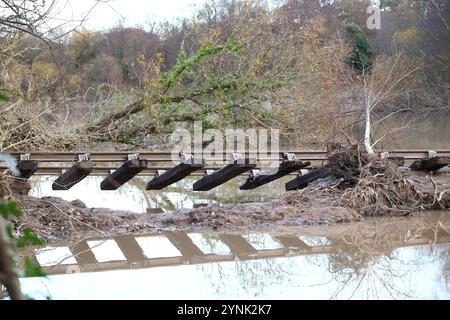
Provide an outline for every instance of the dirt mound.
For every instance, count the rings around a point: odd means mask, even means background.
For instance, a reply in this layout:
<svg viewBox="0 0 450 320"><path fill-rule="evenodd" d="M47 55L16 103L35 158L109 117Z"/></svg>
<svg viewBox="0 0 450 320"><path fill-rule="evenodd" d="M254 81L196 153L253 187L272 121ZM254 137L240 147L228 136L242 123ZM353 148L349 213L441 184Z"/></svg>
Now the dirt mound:
<svg viewBox="0 0 450 320"><path fill-rule="evenodd" d="M201 208L189 210L184 210L165 215L160 215L154 218L153 223L163 226L173 226L177 228L195 227L196 228L206 228L216 230L236 230L246 228L272 226L276 225L281 226L303 226L308 225L331 224L342 222L349 222L357 219L356 215L353 210L342 208L316 205L309 203L298 205L293 205L283 201L276 201L268 203L251 203L235 205L227 205L223 206L215 205L211 205Z"/></svg>
<svg viewBox="0 0 450 320"><path fill-rule="evenodd" d="M41 237L47 240L66 239L80 234L84 235L90 232L100 233L104 235L120 228L124 228L136 220L136 215L130 212L119 211L115 211L107 209L89 209L80 201L69 202L59 198L45 197L40 199L32 197L26 196L20 199L21 208L24 213L24 217L15 224L17 229L29 226Z"/></svg>

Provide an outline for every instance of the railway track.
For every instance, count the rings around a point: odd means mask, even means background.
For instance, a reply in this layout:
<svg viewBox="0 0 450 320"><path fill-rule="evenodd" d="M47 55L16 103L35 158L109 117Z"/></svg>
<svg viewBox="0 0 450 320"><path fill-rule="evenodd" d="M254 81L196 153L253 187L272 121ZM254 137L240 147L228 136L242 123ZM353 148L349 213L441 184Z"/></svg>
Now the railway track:
<svg viewBox="0 0 450 320"><path fill-rule="evenodd" d="M143 151L91 152L43 152L38 151L34 152L12 152L8 154L18 158L22 155L28 154L31 159L44 163L57 162L71 162L78 161L80 155L88 154L91 161L98 162L120 162L125 160L129 155L138 154L139 158L148 160L152 162L166 162L171 161L172 152L168 151ZM259 152L258 161L282 159L282 155L286 153L295 154L296 158L300 160L311 161L317 161L326 160L327 152L322 150L282 150L273 155L261 156L262 152ZM429 150L411 149L406 150L392 150L382 151L379 153L388 152L391 157L402 157L406 160L415 160L424 158L429 156ZM216 153L214 158L205 158L205 161L214 161L221 158L225 160L229 159L232 153L238 153L244 156L249 156L253 153L236 151L225 151L221 153ZM433 150L441 156L450 156L450 149Z"/></svg>
<svg viewBox="0 0 450 320"><path fill-rule="evenodd" d="M28 152L13 152L9 154L16 159L21 173L21 178L27 179L33 175L55 175L60 176L54 185L54 190L67 190L89 175L106 176L101 190L115 190L135 176L151 176L155 177L149 190L159 190L188 176L203 176L202 181L194 186L194 190L201 191L209 190L239 175L252 175L256 177L264 172L260 182L249 188L258 187L269 182L288 175L299 175L300 169L306 169L323 164L327 158L327 152L322 150L285 150L275 153L255 153L247 152L225 151L211 155L174 154L170 151L163 151L67 152L44 152L40 151ZM380 152L384 157L389 157L409 162L435 157L450 157L450 149L429 151L425 150L410 149L408 150L391 150ZM5 171L7 168L5 163L0 162L0 170Z"/></svg>

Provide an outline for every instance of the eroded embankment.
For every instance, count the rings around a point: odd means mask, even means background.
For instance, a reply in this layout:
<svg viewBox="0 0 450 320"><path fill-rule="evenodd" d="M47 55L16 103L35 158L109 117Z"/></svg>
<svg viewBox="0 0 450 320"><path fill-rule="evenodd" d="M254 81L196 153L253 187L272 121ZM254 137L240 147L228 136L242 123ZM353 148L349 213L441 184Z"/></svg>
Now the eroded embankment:
<svg viewBox="0 0 450 320"><path fill-rule="evenodd" d="M366 216L403 216L414 212L428 210L449 210L450 204L450 174L444 173L432 175L401 170L389 164L378 163L364 172L359 170L358 174L344 175L335 170L333 178L327 177L326 182L319 180L302 190L285 193L279 200L265 203L250 203L235 205L211 205L202 208L181 210L171 213L151 215L100 208L88 208L80 201L69 202L59 198L47 197L39 199L27 195L30 188L28 182L4 176L0 177L0 194L3 199L14 199L18 201L24 213L24 217L14 222L16 231L30 225L38 235L48 241L84 237L90 234L112 235L164 230L236 231L246 229L265 228L273 226L299 226L326 225L359 220Z"/></svg>

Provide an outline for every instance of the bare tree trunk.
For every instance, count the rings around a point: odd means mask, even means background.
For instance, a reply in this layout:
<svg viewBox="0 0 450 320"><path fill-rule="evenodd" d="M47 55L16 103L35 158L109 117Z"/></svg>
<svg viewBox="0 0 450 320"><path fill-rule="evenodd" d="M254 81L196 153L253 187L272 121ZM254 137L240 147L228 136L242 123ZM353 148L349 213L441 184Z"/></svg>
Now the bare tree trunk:
<svg viewBox="0 0 450 320"><path fill-rule="evenodd" d="M370 105L367 97L364 98L365 110L365 127L364 142L364 146L366 151L370 156L374 156L375 154L371 142L370 134L371 136L371 119L370 115L371 111Z"/></svg>
<svg viewBox="0 0 450 320"><path fill-rule="evenodd" d="M13 251L10 240L6 232L6 223L4 219L0 216L0 282L4 284L12 300L24 300L24 298L20 287L20 283L14 271Z"/></svg>

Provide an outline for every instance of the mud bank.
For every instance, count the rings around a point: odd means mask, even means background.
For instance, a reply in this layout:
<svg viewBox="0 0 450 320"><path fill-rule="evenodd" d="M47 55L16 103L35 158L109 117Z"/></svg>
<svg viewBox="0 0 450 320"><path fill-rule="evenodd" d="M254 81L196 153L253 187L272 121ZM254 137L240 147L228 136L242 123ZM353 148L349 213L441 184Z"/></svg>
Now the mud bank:
<svg viewBox="0 0 450 320"><path fill-rule="evenodd" d="M52 197L37 198L28 196L21 196L19 201L25 217L15 223L17 230L29 226L42 238L51 242L66 239L75 239L89 235L96 235L110 236L145 232L186 230L195 231L234 231L265 228L277 226L301 226L324 225L355 221L360 219L352 209L310 203L303 205L289 205L283 200L264 203L251 203L235 205L212 205L196 209L186 209L173 212L149 215L136 213L128 211L118 211L105 208L87 208L85 204L78 200L71 202Z"/></svg>
<svg viewBox="0 0 450 320"><path fill-rule="evenodd" d="M359 221L368 216L405 216L417 211L432 210L450 210L450 174L446 173L437 174L432 177L424 173L408 173L403 177L406 184L399 184L398 188L403 192L405 187L409 188L405 198L388 199L394 202L396 208L389 208L386 199L376 197L369 199L367 205L361 206L359 202L342 201L356 188L339 188L339 179L325 185L319 180L305 189L286 193L276 201L261 203L250 203L234 205L220 205L212 204L202 208L181 210L170 213L154 214L147 214L101 208L89 208L79 200L71 202L52 197L37 198L26 195L30 188L27 182L1 176L0 185L0 194L3 199L14 199L18 201L24 213L24 217L14 222L16 231L31 226L39 236L49 242L80 238L92 235L115 236L113 235L160 231L229 231L252 230L288 226L308 226L331 225ZM392 186L386 186L385 197L395 197L390 194ZM371 184L364 186L364 190L371 190Z"/></svg>
<svg viewBox="0 0 450 320"><path fill-rule="evenodd" d="M450 173L437 174L432 177L424 173L408 173L394 188L399 190L400 195L390 194L392 186L386 185L385 196L393 203L389 203L381 197L376 197L359 202L360 198L353 201L347 193L357 190L356 188L345 189L338 187L342 181L338 179L327 181L325 185L323 181L319 181L302 190L287 192L276 201L261 203L252 203L233 205L211 205L201 208L189 210L183 210L167 214L154 215L151 219L152 223L165 228L170 226L178 230L189 229L228 231L280 226L303 226L328 225L359 221L366 217L379 216L406 216L418 211L435 210L450 210ZM366 189L370 190L374 187L367 184ZM405 191L405 187L411 189Z"/></svg>

